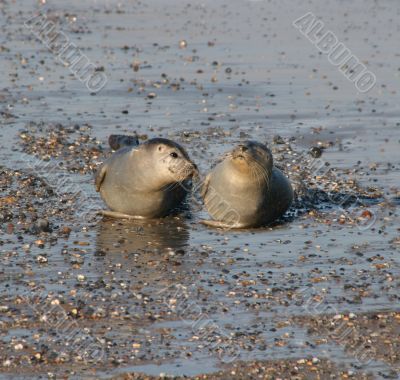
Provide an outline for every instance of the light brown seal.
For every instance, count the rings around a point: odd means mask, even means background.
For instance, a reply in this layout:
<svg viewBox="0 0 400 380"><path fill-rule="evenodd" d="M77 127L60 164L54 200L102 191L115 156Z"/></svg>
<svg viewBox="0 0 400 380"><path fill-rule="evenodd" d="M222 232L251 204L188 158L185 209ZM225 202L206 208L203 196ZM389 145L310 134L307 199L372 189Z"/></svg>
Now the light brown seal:
<svg viewBox="0 0 400 380"><path fill-rule="evenodd" d="M273 159L272 154L266 146L260 143L252 141L246 141L227 154L223 161L218 164L207 176L204 182L201 193L207 210L213 220L206 220L201 222L214 227L234 228L259 227L270 223L284 214L291 204L293 199L293 190L289 181L280 170L273 166Z"/></svg>
<svg viewBox="0 0 400 380"><path fill-rule="evenodd" d="M95 179L96 189L111 211L102 211L103 215L126 218L140 219L164 217L172 213L182 205L190 188L190 179L197 171L197 167L190 159L183 147L173 141L162 138L155 138L137 146L128 146L121 148L110 157L99 169Z"/></svg>

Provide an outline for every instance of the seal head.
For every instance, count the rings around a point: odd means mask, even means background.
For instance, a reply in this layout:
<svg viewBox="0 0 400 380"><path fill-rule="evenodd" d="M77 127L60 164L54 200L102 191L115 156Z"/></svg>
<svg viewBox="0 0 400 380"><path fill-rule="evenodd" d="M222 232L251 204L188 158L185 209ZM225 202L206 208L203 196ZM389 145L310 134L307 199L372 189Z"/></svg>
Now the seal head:
<svg viewBox="0 0 400 380"><path fill-rule="evenodd" d="M255 177L262 177L266 179L270 177L273 166L273 158L269 149L263 144L253 141L247 141L240 144L230 152L228 153L226 158L230 160L233 168L240 173L246 175L251 174Z"/></svg>
<svg viewBox="0 0 400 380"><path fill-rule="evenodd" d="M150 140L149 140L142 146L148 155L152 157L153 164L153 168L158 174L157 179L161 181L164 180L166 185L173 183L182 182L196 174L197 174L197 166L192 162L184 148L175 142L164 138L155 138Z"/></svg>

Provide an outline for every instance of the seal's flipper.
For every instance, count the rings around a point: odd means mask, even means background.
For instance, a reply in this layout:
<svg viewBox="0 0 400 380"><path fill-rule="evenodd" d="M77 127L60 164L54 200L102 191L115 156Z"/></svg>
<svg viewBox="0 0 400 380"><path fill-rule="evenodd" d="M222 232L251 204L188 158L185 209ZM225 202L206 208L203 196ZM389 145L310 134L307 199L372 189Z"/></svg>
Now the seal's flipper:
<svg viewBox="0 0 400 380"><path fill-rule="evenodd" d="M107 170L107 165L105 164L103 164L98 170L95 177L95 181L96 191L99 192L100 190L101 185L105 178Z"/></svg>
<svg viewBox="0 0 400 380"><path fill-rule="evenodd" d="M232 224L228 224L220 221L210 220L200 220L200 223L210 227L227 229L238 228L245 228L246 226L242 224L236 223Z"/></svg>
<svg viewBox="0 0 400 380"><path fill-rule="evenodd" d="M134 220L142 219L146 219L145 217L141 216L135 216L113 211L107 210L100 210L99 213L101 215L110 217L114 218L125 219L136 219Z"/></svg>

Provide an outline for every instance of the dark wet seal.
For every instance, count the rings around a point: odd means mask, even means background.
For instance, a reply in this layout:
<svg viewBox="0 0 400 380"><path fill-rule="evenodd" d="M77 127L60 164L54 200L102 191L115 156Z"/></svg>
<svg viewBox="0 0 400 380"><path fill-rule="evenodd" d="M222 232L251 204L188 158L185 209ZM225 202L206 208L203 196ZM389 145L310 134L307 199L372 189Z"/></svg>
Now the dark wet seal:
<svg viewBox="0 0 400 380"><path fill-rule="evenodd" d="M116 150L126 146L135 146L139 145L139 143L138 136L136 135L130 136L132 135L122 135L112 134L111 136L110 134L108 141L111 148L111 149Z"/></svg>

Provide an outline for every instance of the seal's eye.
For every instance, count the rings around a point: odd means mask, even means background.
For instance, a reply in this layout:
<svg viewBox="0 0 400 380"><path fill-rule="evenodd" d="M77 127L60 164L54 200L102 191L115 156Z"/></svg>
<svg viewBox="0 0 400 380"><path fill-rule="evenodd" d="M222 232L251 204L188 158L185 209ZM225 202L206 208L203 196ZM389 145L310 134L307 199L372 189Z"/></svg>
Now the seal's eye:
<svg viewBox="0 0 400 380"><path fill-rule="evenodd" d="M178 158L178 154L176 152L172 152L171 154L170 152L170 156L174 158Z"/></svg>

